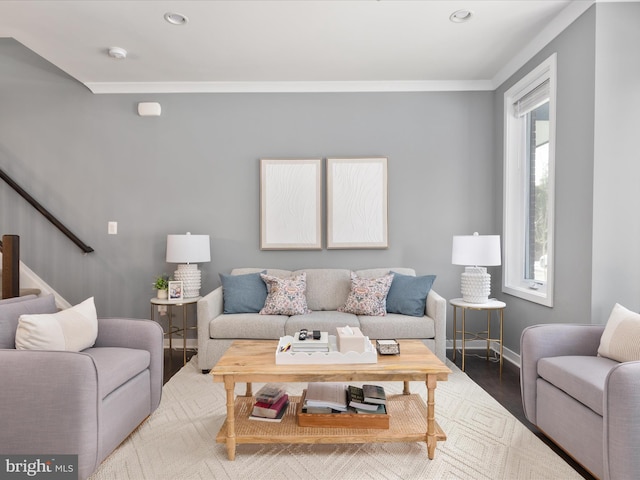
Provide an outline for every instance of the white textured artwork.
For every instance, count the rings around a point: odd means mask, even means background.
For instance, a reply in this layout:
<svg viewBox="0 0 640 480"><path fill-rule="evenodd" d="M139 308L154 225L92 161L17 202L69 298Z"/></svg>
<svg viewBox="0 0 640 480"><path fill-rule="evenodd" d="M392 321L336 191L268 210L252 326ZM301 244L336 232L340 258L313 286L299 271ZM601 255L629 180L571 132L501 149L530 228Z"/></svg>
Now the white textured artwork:
<svg viewBox="0 0 640 480"><path fill-rule="evenodd" d="M387 221L387 158L368 158L366 159L327 159L327 207L328 235L327 248L388 248Z"/></svg>
<svg viewBox="0 0 640 480"><path fill-rule="evenodd" d="M320 176L321 160L283 160L261 159L261 249L321 249L320 190Z"/></svg>

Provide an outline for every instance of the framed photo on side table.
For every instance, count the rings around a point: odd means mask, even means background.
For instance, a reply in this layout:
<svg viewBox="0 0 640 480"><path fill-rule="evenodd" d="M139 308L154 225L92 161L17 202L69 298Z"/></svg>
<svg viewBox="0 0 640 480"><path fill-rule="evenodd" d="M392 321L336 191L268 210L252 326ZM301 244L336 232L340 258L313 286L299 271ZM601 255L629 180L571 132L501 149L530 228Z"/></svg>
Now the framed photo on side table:
<svg viewBox="0 0 640 480"><path fill-rule="evenodd" d="M168 300L183 300L183 281L168 281Z"/></svg>

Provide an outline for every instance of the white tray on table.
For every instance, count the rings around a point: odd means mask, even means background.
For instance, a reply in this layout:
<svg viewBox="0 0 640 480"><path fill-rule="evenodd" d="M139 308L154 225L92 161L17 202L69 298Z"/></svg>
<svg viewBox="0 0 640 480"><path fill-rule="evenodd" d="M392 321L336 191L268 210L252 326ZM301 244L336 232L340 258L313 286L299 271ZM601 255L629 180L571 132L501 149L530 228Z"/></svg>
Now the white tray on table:
<svg viewBox="0 0 640 480"><path fill-rule="evenodd" d="M276 364L350 364L377 363L377 352L374 346L367 337L365 342L366 348L364 352L360 353L353 351L342 353L338 351L336 335L329 335L329 352L303 352L281 351L281 348L293 342L293 336L285 336L280 338L278 346L275 353L276 360Z"/></svg>

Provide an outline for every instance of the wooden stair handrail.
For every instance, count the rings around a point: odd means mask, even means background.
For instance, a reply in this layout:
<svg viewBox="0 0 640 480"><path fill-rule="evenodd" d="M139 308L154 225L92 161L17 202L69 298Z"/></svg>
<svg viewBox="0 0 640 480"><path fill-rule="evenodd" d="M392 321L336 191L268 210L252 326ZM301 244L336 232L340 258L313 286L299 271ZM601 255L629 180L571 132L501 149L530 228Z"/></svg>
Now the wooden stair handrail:
<svg viewBox="0 0 640 480"><path fill-rule="evenodd" d="M58 229L81 249L85 253L90 253L94 251L94 249L83 242L74 234L52 214L45 208L1 169L0 170L0 179L3 180L37 210Z"/></svg>

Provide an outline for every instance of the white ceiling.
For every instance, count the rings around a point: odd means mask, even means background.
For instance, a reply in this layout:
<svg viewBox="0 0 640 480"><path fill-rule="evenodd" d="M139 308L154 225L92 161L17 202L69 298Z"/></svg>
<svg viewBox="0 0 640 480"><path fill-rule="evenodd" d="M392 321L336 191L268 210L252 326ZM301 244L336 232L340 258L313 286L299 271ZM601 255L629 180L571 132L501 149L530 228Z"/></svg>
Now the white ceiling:
<svg viewBox="0 0 640 480"><path fill-rule="evenodd" d="M307 91L383 91L490 90L497 86L590 6L595 0L444 0L440 1L368 0L207 1L29 0L9 1L0 1L0 37L12 37L84 84L95 93L124 92ZM456 24L449 20L450 14L459 9L473 10L473 18L468 23ZM171 25L162 18L166 12L178 12L188 17L188 24L180 26ZM106 51L114 45L126 49L129 55L123 61L110 58Z"/></svg>

